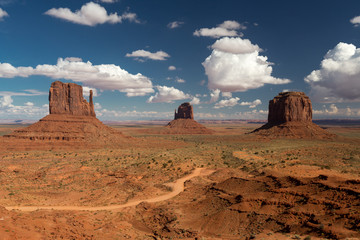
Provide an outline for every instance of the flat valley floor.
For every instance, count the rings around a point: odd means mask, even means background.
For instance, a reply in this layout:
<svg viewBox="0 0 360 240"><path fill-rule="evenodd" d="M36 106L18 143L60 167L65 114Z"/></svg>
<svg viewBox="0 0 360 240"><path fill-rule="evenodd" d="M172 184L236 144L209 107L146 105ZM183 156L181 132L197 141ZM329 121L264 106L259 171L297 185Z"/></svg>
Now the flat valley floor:
<svg viewBox="0 0 360 240"><path fill-rule="evenodd" d="M294 139L278 139L262 138L245 134L260 126L259 124L205 124L208 128L216 132L211 135L159 135L160 125L125 125L111 126L131 137L131 141L99 148L69 143L60 146L40 141L30 144L23 140L15 143L1 139L0 145L0 239L185 239L360 239L360 126L355 125L339 126L326 125L326 130L337 135L336 139L328 140ZM22 126L18 125L0 125L0 135L5 135Z"/></svg>

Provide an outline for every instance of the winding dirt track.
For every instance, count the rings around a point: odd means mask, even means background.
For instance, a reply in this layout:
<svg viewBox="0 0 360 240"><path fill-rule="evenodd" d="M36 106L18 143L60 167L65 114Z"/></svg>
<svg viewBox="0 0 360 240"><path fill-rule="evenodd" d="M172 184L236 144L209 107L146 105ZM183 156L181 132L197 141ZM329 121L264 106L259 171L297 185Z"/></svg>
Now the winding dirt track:
<svg viewBox="0 0 360 240"><path fill-rule="evenodd" d="M209 170L204 168L196 168L191 174L181 178L170 184L166 184L173 188L172 192L159 196L151 198L133 201L130 201L124 204L105 206L94 207L88 206L10 206L4 207L8 210L12 210L27 211L29 212L39 210L56 210L77 211L103 211L101 210L113 211L121 209L127 207L136 206L142 202L146 202L153 203L167 200L172 198L184 191L184 185L185 181L198 176L205 176L210 174L214 172L213 170Z"/></svg>

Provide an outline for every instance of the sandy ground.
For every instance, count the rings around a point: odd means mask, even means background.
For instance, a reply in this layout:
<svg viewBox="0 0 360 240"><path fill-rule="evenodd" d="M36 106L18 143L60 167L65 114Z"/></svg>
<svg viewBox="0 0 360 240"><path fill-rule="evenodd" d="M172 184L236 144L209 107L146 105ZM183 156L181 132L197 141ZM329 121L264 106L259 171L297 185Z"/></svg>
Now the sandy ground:
<svg viewBox="0 0 360 240"><path fill-rule="evenodd" d="M0 138L0 207L0 239L196 239L360 239L360 128L355 126L347 127L330 127L326 130L339 135L336 139L329 140L277 139L264 139L243 135L258 126L254 125L238 124L218 125L205 125L215 133L211 135L169 135L153 134L160 131L161 126L122 126L116 128L132 139L120 145L96 146L77 145L69 142L62 143L34 141L11 142ZM3 134L7 134L12 127L5 126Z"/></svg>

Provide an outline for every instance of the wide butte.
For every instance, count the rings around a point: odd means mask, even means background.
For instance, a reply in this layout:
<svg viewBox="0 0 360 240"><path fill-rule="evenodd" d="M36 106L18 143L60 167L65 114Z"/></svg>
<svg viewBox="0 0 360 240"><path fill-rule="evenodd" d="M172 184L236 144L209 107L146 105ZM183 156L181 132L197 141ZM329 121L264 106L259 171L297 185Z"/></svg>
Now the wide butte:
<svg viewBox="0 0 360 240"><path fill-rule="evenodd" d="M179 106L177 112L175 108L174 120L173 120L166 125L165 130L162 131L162 133L171 134L211 134L214 132L194 120L193 108L190 103L186 102L184 103L183 103Z"/></svg>
<svg viewBox="0 0 360 240"><path fill-rule="evenodd" d="M124 141L125 137L117 130L105 125L96 118L92 97L93 93L90 90L89 103L84 99L82 86L72 83L63 83L59 81L55 81L51 85L49 92L49 110L50 114L41 119L37 122L25 128L17 130L10 134L3 137L16 141L18 139L35 141L41 144L39 141L64 142L80 142L92 144L102 144L115 143L119 141Z"/></svg>
<svg viewBox="0 0 360 240"><path fill-rule="evenodd" d="M302 138L330 139L334 137L334 135L328 132L312 122L312 105L309 97L302 92L282 92L273 99L269 101L268 123L257 129L252 132L258 135L273 138L271 137Z"/></svg>

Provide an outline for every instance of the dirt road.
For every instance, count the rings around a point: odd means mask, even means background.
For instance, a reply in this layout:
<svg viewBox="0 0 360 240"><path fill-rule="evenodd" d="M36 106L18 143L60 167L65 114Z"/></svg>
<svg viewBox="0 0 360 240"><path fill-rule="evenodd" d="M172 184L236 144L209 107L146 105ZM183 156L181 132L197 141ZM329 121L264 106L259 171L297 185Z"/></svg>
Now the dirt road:
<svg viewBox="0 0 360 240"><path fill-rule="evenodd" d="M4 207L8 210L30 211L43 210L57 210L78 211L99 211L103 210L112 211L118 210L127 207L136 206L142 202L146 202L153 203L167 200L172 198L176 196L184 190L184 185L185 181L198 176L205 176L210 174L215 171L203 168L196 168L191 174L183 177L177 180L173 183L167 184L168 186L172 187L172 192L159 196L151 198L133 201L129 201L128 203L116 205L104 206L93 207L89 206L10 206Z"/></svg>

